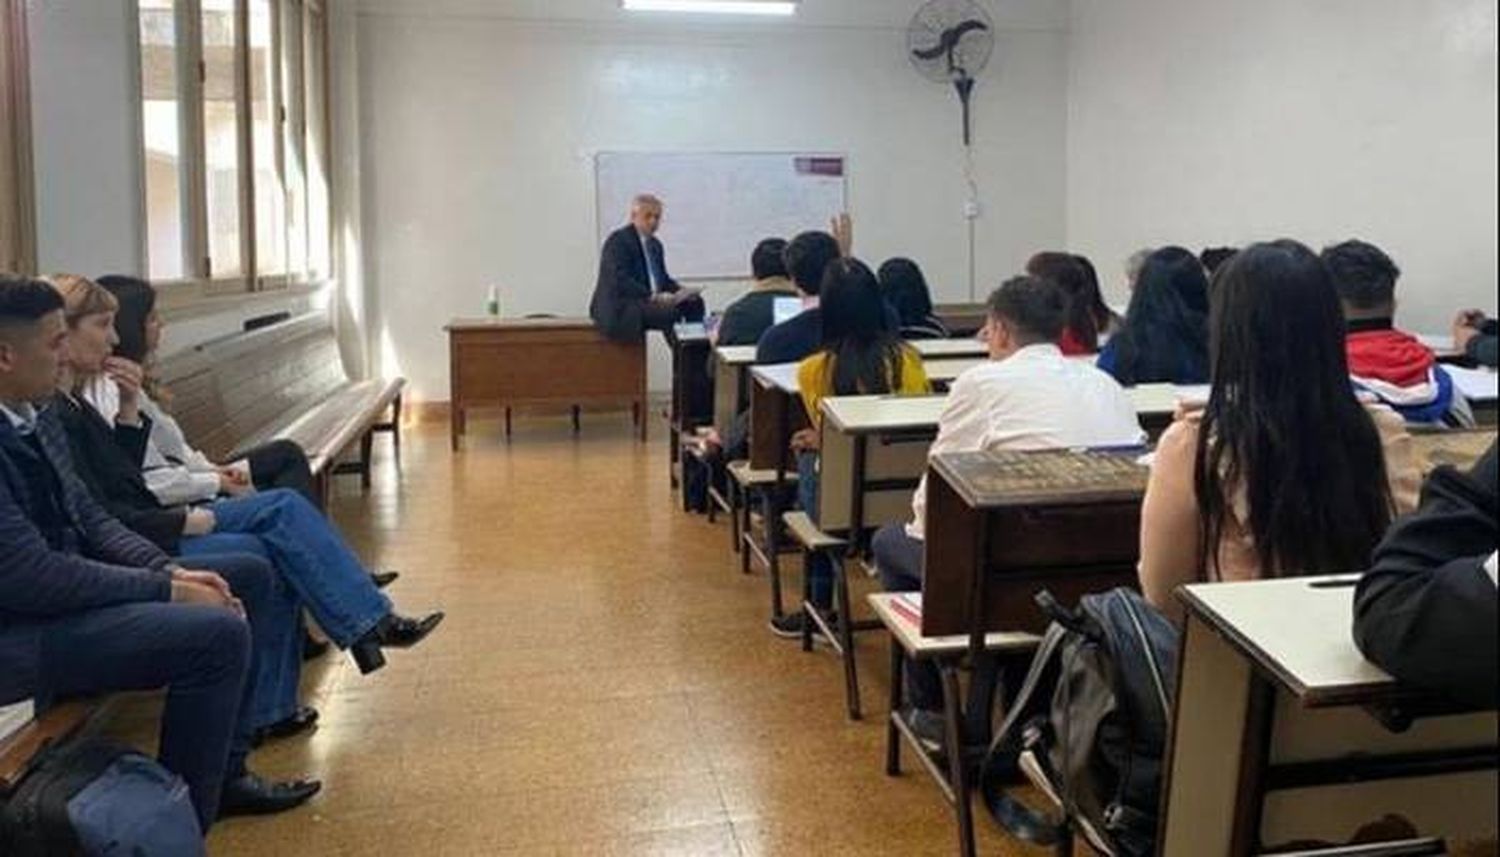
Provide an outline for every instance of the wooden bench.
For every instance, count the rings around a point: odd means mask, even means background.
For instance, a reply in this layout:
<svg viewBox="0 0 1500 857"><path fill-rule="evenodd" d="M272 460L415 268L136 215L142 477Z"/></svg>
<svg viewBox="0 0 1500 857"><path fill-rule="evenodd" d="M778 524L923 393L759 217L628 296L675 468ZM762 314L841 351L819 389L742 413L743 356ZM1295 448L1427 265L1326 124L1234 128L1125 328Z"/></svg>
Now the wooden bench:
<svg viewBox="0 0 1500 857"><path fill-rule="evenodd" d="M511 436L511 409L526 406L564 406L572 408L575 432L579 427L579 411L585 405L630 405L641 442L647 439L645 342L617 343L602 336L588 319L546 318L512 319L454 319L446 328L449 336L451 399L451 444L455 452L466 429L469 412L477 408L503 408L507 436Z"/></svg>
<svg viewBox="0 0 1500 857"><path fill-rule="evenodd" d="M216 462L233 460L260 445L283 438L295 442L306 452L322 493L327 491L329 474L355 472L369 486L372 432L389 431L399 450L399 423L404 379L351 380L345 370L333 328L325 313L312 313L263 329L204 344L165 359L156 374L171 394L169 408L191 442ZM357 462L341 466L339 460L356 441L360 448Z"/></svg>
<svg viewBox="0 0 1500 857"><path fill-rule="evenodd" d="M8 796L20 783L31 769L39 755L50 746L66 739L87 727L106 706L106 699L72 701L60 704L36 716L27 724L0 742L0 797Z"/></svg>

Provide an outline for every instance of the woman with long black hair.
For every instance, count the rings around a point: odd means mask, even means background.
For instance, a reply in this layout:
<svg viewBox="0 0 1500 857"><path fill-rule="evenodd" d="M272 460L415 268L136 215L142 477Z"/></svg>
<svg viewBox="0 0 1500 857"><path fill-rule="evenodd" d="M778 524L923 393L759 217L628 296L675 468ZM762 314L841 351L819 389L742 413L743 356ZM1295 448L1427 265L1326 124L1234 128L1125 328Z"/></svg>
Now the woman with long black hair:
<svg viewBox="0 0 1500 857"><path fill-rule="evenodd" d="M1152 604L1180 622L1181 612L1171 594L1179 585L1202 580L1243 580L1363 569L1369 566L1371 552L1395 516L1415 507L1419 476L1404 421L1387 407L1360 402L1350 382L1344 348L1344 321L1334 286L1317 255L1301 244L1285 240L1248 247L1223 266L1214 277L1210 319L1213 391L1204 409L1183 415L1163 434L1157 450L1143 508L1140 569L1142 589Z"/></svg>
<svg viewBox="0 0 1500 857"><path fill-rule="evenodd" d="M888 321L889 310L875 274L861 261L846 256L829 264L820 285L822 344L820 350L802 361L798 368L799 389L811 426L795 434L791 444L798 457L798 490L801 507L816 519L822 398L833 396L895 394L920 395L931 391L919 352L901 340ZM812 604L827 608L832 600L832 568L825 556L816 555L807 563ZM771 620L772 633L785 637L799 637L806 618L800 610Z"/></svg>
<svg viewBox="0 0 1500 857"><path fill-rule="evenodd" d="M1200 262L1190 251L1180 247L1165 247L1152 252L1142 265L1123 325L1103 347L1097 365L1125 386L1149 383L1200 384L1209 379L1207 318L1187 304L1182 295L1196 290L1206 296L1208 288L1207 278Z"/></svg>

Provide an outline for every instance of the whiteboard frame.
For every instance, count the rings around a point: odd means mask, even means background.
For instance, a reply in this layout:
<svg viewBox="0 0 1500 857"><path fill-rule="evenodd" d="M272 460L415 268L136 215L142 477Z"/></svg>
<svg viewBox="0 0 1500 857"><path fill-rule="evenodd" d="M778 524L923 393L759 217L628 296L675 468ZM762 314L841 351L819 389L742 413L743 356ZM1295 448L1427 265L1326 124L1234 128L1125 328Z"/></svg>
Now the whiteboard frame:
<svg viewBox="0 0 1500 857"><path fill-rule="evenodd" d="M843 163L843 173L841 177L842 207L843 212L849 212L849 182L852 160L848 154L829 150L660 150L639 149L600 149L591 154L595 219L592 239L597 245L603 232L606 215L602 210L601 186L599 172L601 156L626 155L672 156L677 155L720 156L786 156L796 158L840 158ZM689 277L680 278L688 282L703 283L741 282L752 280L752 272L747 270L743 275L724 275ZM607 216L611 218L618 217L618 213ZM788 241L793 236L785 236Z"/></svg>

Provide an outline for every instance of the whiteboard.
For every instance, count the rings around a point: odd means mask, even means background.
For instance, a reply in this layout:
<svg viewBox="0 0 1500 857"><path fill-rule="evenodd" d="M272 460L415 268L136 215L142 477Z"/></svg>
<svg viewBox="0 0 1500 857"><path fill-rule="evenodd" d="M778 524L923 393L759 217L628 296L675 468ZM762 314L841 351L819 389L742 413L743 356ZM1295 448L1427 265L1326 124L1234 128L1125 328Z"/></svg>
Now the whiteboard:
<svg viewBox="0 0 1500 857"><path fill-rule="evenodd" d="M659 237L665 245L668 271L677 279L749 278L750 256L756 244L765 237L790 238L808 229L828 229L830 218L846 210L846 158L842 155L818 153L681 153L601 152L595 158L597 232L600 246L609 234L627 221L631 199L642 192L662 198L665 210Z"/></svg>

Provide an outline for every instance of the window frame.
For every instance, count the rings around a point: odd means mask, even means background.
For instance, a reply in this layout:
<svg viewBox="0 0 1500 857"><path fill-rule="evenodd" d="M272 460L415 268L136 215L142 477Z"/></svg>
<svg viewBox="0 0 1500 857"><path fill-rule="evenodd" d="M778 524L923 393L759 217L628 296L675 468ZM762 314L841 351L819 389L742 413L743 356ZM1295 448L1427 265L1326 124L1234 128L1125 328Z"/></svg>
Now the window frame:
<svg viewBox="0 0 1500 857"><path fill-rule="evenodd" d="M306 96L302 97L301 140L304 174L302 234L304 264L302 270L261 274L257 254L256 158L251 86L250 0L233 0L236 26L233 63L235 86L236 142L239 159L238 192L241 272L223 277L212 271L208 237L207 160L204 111L205 66L203 43L201 0L174 0L173 9L177 40L177 70L182 234L183 277L158 281L164 308L186 313L199 301L222 301L230 297L285 296L316 292L333 278L333 271L313 272L311 197L307 189L307 158L315 154ZM266 0L271 18L271 63L276 71L269 91L275 172L283 194L288 195L286 149L291 117L286 107L289 74L285 70L283 27L288 8L297 10L302 43L298 75L305 90L308 62L323 63L320 126L326 152L331 152L330 96L327 73L330 38L326 4L317 0ZM136 111L142 165L145 159L144 86L141 69L140 10L138 0L132 0L131 15L136 24ZM141 235L141 257L149 269L149 222L145 211L146 175L144 167L139 172L143 229ZM326 222L334 223L336 202L327 158L323 158L327 205ZM284 263L290 261L290 214L285 208L281 228L288 230ZM333 259L331 226L323 258ZM321 18L321 29L313 26L312 16ZM4 3L21 3L25 0L0 0ZM311 41L322 34L316 47Z"/></svg>

